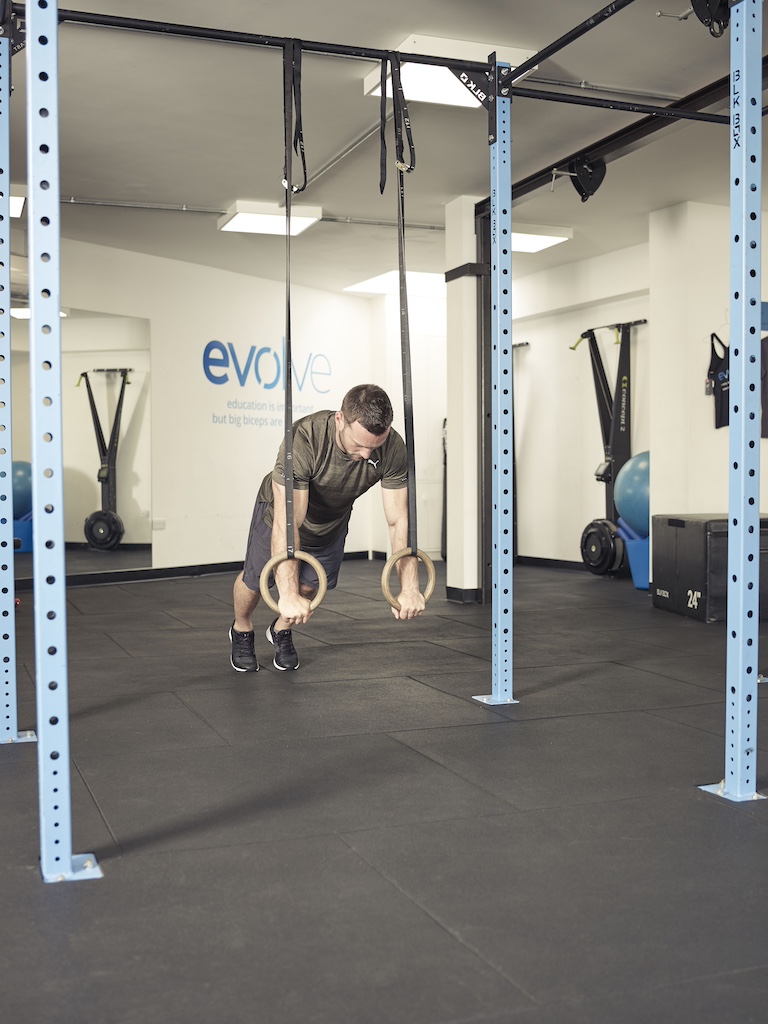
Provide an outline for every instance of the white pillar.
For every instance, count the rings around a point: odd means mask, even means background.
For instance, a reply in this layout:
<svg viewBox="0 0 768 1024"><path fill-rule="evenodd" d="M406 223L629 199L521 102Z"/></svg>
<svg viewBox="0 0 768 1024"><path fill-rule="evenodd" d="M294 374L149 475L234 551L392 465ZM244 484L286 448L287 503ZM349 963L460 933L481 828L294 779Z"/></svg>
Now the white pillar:
<svg viewBox="0 0 768 1024"><path fill-rule="evenodd" d="M477 280L475 276L467 276L448 283L447 290L447 518L446 524L447 582L448 594L459 592L456 596L466 596L481 586L478 475L479 412L477 328ZM475 232L475 206L483 197L461 196L445 206L446 242L446 269L450 270L468 263L477 263Z"/></svg>
<svg viewBox="0 0 768 1024"><path fill-rule="evenodd" d="M651 414L650 421L651 478L650 515L679 515L701 513L726 516L728 505L728 429L715 430L713 398L705 396L705 382L710 356L710 333L717 333L726 344L730 339L728 269L728 209L687 203L652 213L649 224L649 273L650 289L649 322Z"/></svg>

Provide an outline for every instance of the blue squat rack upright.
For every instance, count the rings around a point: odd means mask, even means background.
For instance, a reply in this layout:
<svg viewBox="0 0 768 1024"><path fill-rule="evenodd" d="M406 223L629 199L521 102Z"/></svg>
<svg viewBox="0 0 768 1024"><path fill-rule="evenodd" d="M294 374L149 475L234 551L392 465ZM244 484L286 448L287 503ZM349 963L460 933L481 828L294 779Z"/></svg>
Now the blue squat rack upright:
<svg viewBox="0 0 768 1024"><path fill-rule="evenodd" d="M731 132L730 183L731 210L730 275L730 401L726 704L724 777L721 782L700 788L729 800L738 802L761 798L756 789L757 765L757 714L759 601L760 473L761 279L762 177L762 0L741 0L731 8Z"/></svg>
<svg viewBox="0 0 768 1024"><path fill-rule="evenodd" d="M10 191L0 189L0 296L4 297L0 305L0 433L3 439L0 449L0 654L2 658L2 690L4 713L0 743L34 742L37 738L32 730L19 732L16 675L15 601L14 570L14 527L12 481L12 419L10 298L11 288ZM3 181L10 181L10 37L0 36L0 173Z"/></svg>
<svg viewBox="0 0 768 1024"><path fill-rule="evenodd" d="M58 4L36 0L27 6L26 42L28 210L30 282L30 356L32 457L34 606L41 872L46 882L78 880L102 876L93 854L72 855L72 845L68 698L61 388L60 213L58 125Z"/></svg>

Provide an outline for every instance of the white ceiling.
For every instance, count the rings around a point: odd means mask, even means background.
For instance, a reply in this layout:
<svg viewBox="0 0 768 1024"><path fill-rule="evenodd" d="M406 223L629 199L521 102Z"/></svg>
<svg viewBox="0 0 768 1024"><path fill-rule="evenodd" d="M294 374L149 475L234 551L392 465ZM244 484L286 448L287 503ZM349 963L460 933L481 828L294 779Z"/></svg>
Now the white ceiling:
<svg viewBox="0 0 768 1024"><path fill-rule="evenodd" d="M283 239L218 232L215 223L220 212L237 198L281 203L283 196L282 54L280 50L64 23L59 34L61 185L62 214L63 237L199 263L282 281L284 273ZM389 124L389 184L383 197L379 192L378 99L363 96L362 80L376 65L370 61L306 54L303 69L303 117L310 186L297 200L321 206L330 220L314 226L292 243L293 280L334 290L397 267L396 194L392 135ZM90 0L71 10L369 48L395 48L412 33L540 50L603 9L599 0L542 3L538 0L390 0L385 4L297 0L289 5L261 0L135 0L131 3ZM728 205L728 126L674 121L635 151L611 162L601 189L584 204L566 176L520 201L514 209L515 222L572 226L573 240L542 253L514 258L516 276L645 241L648 212L687 200ZM527 85L540 81L582 83L580 93L638 100L662 105L729 75L729 32L715 40L693 14L685 20L657 16L658 8L680 16L689 9L684 0L637 0L541 64ZM414 103L410 107L417 158L416 171L406 177L407 253L409 270L444 272L443 206L459 194L486 197L490 185L486 112ZM642 115L517 98L513 104L513 182L538 171L640 119ZM25 179L24 51L14 57L11 114L12 182ZM16 231L13 250L22 252L24 241Z"/></svg>

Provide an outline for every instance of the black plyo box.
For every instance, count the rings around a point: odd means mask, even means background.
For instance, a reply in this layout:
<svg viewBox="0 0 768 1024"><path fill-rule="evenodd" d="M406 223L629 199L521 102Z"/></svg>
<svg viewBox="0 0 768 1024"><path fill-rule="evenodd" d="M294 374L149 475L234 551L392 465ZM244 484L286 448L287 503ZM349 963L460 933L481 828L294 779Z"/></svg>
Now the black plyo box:
<svg viewBox="0 0 768 1024"><path fill-rule="evenodd" d="M705 622L725 621L727 603L728 515L696 514L677 516L652 516L652 601L654 606ZM760 618L768 616L768 515L760 519Z"/></svg>

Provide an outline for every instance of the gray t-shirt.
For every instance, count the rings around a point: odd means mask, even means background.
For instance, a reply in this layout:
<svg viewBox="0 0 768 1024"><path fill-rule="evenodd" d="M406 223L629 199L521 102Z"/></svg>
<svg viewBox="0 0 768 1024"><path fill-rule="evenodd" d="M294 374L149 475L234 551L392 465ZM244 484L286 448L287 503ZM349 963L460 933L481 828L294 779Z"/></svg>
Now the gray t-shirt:
<svg viewBox="0 0 768 1024"><path fill-rule="evenodd" d="M326 410L311 414L293 423L293 447L294 489L309 490L307 515L300 529L301 548L322 547L333 542L345 533L354 501L377 483L388 489L399 489L407 486L407 455L405 445L399 434L391 430L384 444L374 452L369 460L352 460L339 446L336 439L335 412ZM256 499L269 504L264 516L265 523L271 527L273 523L273 503L272 480L284 486L284 441L282 442L273 471L264 478Z"/></svg>

